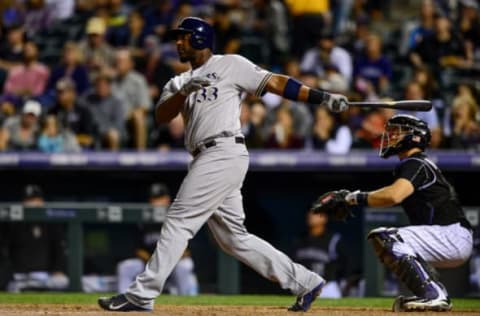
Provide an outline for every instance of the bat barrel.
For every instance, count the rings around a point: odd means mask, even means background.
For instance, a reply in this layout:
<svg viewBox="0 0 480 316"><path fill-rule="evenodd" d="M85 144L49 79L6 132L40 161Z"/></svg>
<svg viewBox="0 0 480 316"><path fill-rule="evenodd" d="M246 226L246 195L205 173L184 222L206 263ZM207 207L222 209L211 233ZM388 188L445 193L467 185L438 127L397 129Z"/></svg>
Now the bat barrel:
<svg viewBox="0 0 480 316"><path fill-rule="evenodd" d="M431 101L427 100L399 100L397 101L371 101L353 102L349 102L349 106L365 107L376 108L389 108L402 110L415 111L429 111L432 109L432 105Z"/></svg>

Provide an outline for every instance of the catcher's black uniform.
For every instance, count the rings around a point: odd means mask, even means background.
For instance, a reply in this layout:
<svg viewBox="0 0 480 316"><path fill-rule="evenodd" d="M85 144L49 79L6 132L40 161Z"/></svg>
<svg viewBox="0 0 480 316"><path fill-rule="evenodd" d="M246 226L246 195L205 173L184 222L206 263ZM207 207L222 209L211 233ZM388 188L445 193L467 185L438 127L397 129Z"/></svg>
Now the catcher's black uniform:
<svg viewBox="0 0 480 316"><path fill-rule="evenodd" d="M431 161L427 157L423 152L419 152L401 161L394 171L394 179L403 178L411 182L414 187L414 192L401 203L412 225L447 225L459 222L464 227L471 229L469 222L466 219L460 203L457 198L455 190L451 184L447 181L438 167Z"/></svg>

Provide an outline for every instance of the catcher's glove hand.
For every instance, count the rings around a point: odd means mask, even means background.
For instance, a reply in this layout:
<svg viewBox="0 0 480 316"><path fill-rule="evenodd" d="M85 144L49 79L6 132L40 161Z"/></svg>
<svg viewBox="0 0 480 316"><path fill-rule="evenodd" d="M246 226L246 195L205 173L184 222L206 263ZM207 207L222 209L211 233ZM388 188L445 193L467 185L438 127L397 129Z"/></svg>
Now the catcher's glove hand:
<svg viewBox="0 0 480 316"><path fill-rule="evenodd" d="M332 191L325 193L318 198L313 204L311 210L314 213L326 213L333 220L345 221L351 216L353 217L350 206L345 198L351 191L345 190L339 190L337 191Z"/></svg>

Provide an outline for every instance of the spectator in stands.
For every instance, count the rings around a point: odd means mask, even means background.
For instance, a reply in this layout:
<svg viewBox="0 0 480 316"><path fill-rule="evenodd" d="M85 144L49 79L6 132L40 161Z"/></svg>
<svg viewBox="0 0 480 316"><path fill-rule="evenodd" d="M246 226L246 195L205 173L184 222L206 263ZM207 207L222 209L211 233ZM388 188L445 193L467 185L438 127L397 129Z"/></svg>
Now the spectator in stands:
<svg viewBox="0 0 480 316"><path fill-rule="evenodd" d="M94 118L100 140L100 144L101 148L105 148L111 150L119 150L124 141L126 136L125 125L125 109L126 107L123 103L124 101L116 96L112 92L112 79L110 75L103 73L101 73L96 76L94 83L94 88L86 93L82 99L83 105L90 110Z"/></svg>
<svg viewBox="0 0 480 316"><path fill-rule="evenodd" d="M293 259L307 268L323 276L328 281L321 292L320 297L327 298L340 298L343 296L341 286L342 280L346 279L348 258L346 248L343 242L342 236L338 233L332 232L327 228L328 220L328 215L324 213L313 214L310 210L306 216L307 235L295 241L293 245Z"/></svg>
<svg viewBox="0 0 480 316"><path fill-rule="evenodd" d="M74 136L70 131L66 130L61 130L57 117L54 115L47 115L42 122L41 131L39 136L37 145L40 151L47 153L74 152L78 152L80 148L77 141Z"/></svg>
<svg viewBox="0 0 480 316"><path fill-rule="evenodd" d="M112 92L124 101L123 103L125 107L124 113L125 115L124 119L128 126L134 148L141 150L146 149L147 137L146 114L151 109L152 105L147 82L144 77L134 69L134 64L130 53L127 49L123 49L116 52L115 64L116 76L113 82L112 88Z"/></svg>
<svg viewBox="0 0 480 316"><path fill-rule="evenodd" d="M247 98L242 101L241 107L241 112L240 116L241 130L245 138L246 145L250 148L261 148L263 144L264 140L263 135L262 137L263 125L265 118L266 112L265 107L260 99L254 98Z"/></svg>
<svg viewBox="0 0 480 316"><path fill-rule="evenodd" d="M431 132L430 148L437 148L441 145L443 138L442 127L439 120L439 116L437 111L434 106L430 111L426 112L421 112L403 111L397 110L396 113L400 114L408 114L413 115L427 122ZM404 92L404 100L416 100L425 99L425 95L421 85L414 81L410 81L407 85Z"/></svg>
<svg viewBox="0 0 480 316"><path fill-rule="evenodd" d="M68 286L68 279L64 273L65 249L65 237L62 225L49 223L21 222L5 223L0 232L1 236L0 241L2 247L7 250L9 263L12 276L7 289L12 292L16 292L38 290L42 291L49 290L65 290ZM24 187L23 204L24 207L42 207L44 203L42 188L34 184L30 184Z"/></svg>
<svg viewBox="0 0 480 316"><path fill-rule="evenodd" d="M241 31L239 27L230 17L230 7L226 4L219 2L218 1L215 5L214 21L213 26L214 26L215 42L214 46L217 53L224 54L233 54L238 53L241 45L240 37L241 35Z"/></svg>
<svg viewBox="0 0 480 316"><path fill-rule="evenodd" d="M382 40L378 34L370 34L367 39L364 55L355 59L354 66L354 70L355 86L358 91L367 96L372 94L377 95L387 95L390 87L390 83L392 75L392 67L390 59L383 54L382 47Z"/></svg>
<svg viewBox="0 0 480 316"><path fill-rule="evenodd" d="M146 7L144 11L145 23L146 21L145 27L147 34L152 34L156 35L163 40L165 33L172 24L173 22L173 16L174 6L172 2L168 0L159 0L154 2L153 2Z"/></svg>
<svg viewBox="0 0 480 316"><path fill-rule="evenodd" d="M325 67L325 74L319 79L318 83L318 87L323 90L331 91L334 93L339 93L344 94L348 93L349 88L349 84L345 78L339 71L338 67L328 63ZM315 106L317 105L312 105Z"/></svg>
<svg viewBox="0 0 480 316"><path fill-rule="evenodd" d="M184 148L184 139L185 135L184 126L184 121L182 115L178 114L175 118L166 125L162 125L155 129L151 136L153 147L163 150L176 149L180 149Z"/></svg>
<svg viewBox="0 0 480 316"><path fill-rule="evenodd" d="M132 56L135 60L143 58L145 54L144 50L145 40L147 35L145 27L145 22L141 12L137 11L133 11L129 13L127 23L123 25L111 28L107 34L107 41L114 47L119 47L128 48Z"/></svg>
<svg viewBox="0 0 480 316"><path fill-rule="evenodd" d="M413 21L408 22L402 25L403 38L400 47L400 53L403 57L410 51L414 49L424 38L431 36L434 32L436 9L434 0L422 0L419 16Z"/></svg>
<svg viewBox="0 0 480 316"><path fill-rule="evenodd" d="M266 141L265 146L266 148L287 149L298 149L303 148L304 144L304 139L303 139L297 135L294 129L294 124L293 115L291 107L286 104L283 104L276 109L275 122L272 127L269 135Z"/></svg>
<svg viewBox="0 0 480 316"><path fill-rule="evenodd" d="M81 105L77 99L77 95L74 81L68 77L65 77L56 82L56 103L49 113L56 116L62 129L67 131L73 133L77 141L81 148L88 149L92 148L95 144L96 131L96 127L94 123L94 119L89 109Z"/></svg>
<svg viewBox="0 0 480 316"><path fill-rule="evenodd" d="M65 77L71 78L75 84L76 93L79 95L85 92L89 88L90 84L88 70L84 62L84 57L78 46L75 42L69 41L64 44L63 49L62 58L58 65L54 67L51 73L47 88L54 96L54 91L59 80Z"/></svg>
<svg viewBox="0 0 480 316"><path fill-rule="evenodd" d="M365 49L367 40L371 32L370 27L370 18L366 15L359 15L355 20L355 26L353 31L347 33L343 42L343 46L351 55L354 60L365 53Z"/></svg>
<svg viewBox="0 0 480 316"><path fill-rule="evenodd" d="M421 87L424 93L426 99L430 100L435 98L436 99L440 98L440 93L439 88L438 81L433 75L429 68L425 66L421 66L414 69L413 76L412 80L418 83Z"/></svg>
<svg viewBox="0 0 480 316"><path fill-rule="evenodd" d="M380 148L382 132L383 132L386 121L396 112L392 109L384 108L380 108L378 109L374 109L368 112L361 123L361 128L357 129L354 134L354 141L351 147L358 148ZM390 99L384 99L386 101Z"/></svg>
<svg viewBox="0 0 480 316"><path fill-rule="evenodd" d="M4 93L15 98L20 102L26 98L32 98L40 96L44 92L49 78L50 72L49 68L38 60L38 50L37 45L33 42L30 41L25 43L22 63L11 68L7 77L4 88Z"/></svg>
<svg viewBox="0 0 480 316"><path fill-rule="evenodd" d="M46 0L46 3L51 12L51 14L55 20L66 20L72 17L74 13L75 9L76 1L74 0Z"/></svg>
<svg viewBox="0 0 480 316"><path fill-rule="evenodd" d="M410 60L415 67L426 65L432 69L436 77L440 77L441 71L446 68L464 68L469 66L473 62L467 59L467 56L464 43L457 32L454 31L448 18L444 16L438 16L435 20L435 28L434 33L423 38L414 49L410 52Z"/></svg>
<svg viewBox="0 0 480 316"><path fill-rule="evenodd" d="M100 72L107 72L111 71L114 61L114 49L106 42L105 37L107 27L105 21L99 17L92 17L87 22L85 31L87 37L81 40L79 44L79 49L84 53L86 62L90 75L90 80L93 81L95 76Z"/></svg>
<svg viewBox="0 0 480 316"><path fill-rule="evenodd" d="M5 37L0 44L0 68L6 71L10 70L12 66L21 64L23 60L25 43L26 43L26 39L24 27L21 23L17 23L4 28L1 33L5 33ZM3 87L3 80L2 85Z"/></svg>
<svg viewBox="0 0 480 316"><path fill-rule="evenodd" d="M283 71L286 75L294 78L300 80L301 72L299 60L296 58L290 57L284 62L283 67Z"/></svg>
<svg viewBox="0 0 480 316"><path fill-rule="evenodd" d="M477 120L478 110L479 108L474 99L464 95L465 96L459 96L454 99L452 106L452 110L450 120L450 126L451 134L448 140L448 147L456 149L480 149L480 125Z"/></svg>
<svg viewBox="0 0 480 316"><path fill-rule="evenodd" d="M301 138L306 139L310 134L313 123L313 116L310 107L315 106L313 105L301 102L294 102L285 99L270 93L264 96L265 100L267 96L270 98L264 101L273 102L278 97L278 106L287 106L291 111L293 118L293 127L297 136ZM318 78L313 73L300 73L299 80L312 87L318 87ZM270 129L275 124L276 118L276 106L268 112L264 122L265 128Z"/></svg>
<svg viewBox="0 0 480 316"><path fill-rule="evenodd" d="M131 10L125 5L123 0L109 0L107 5L108 9L108 15L107 24L108 28L117 27L123 26L127 24L128 14L128 12Z"/></svg>
<svg viewBox="0 0 480 316"><path fill-rule="evenodd" d="M161 224L144 224L139 227L138 237L139 236L137 248L134 257L126 259L118 263L117 267L118 289L118 293L124 293L128 288L131 283L139 273L143 272L146 263L153 252L160 234ZM197 278L194 271L194 263L187 247L182 257L175 267L166 283L165 289L171 294L180 295L198 295L198 285ZM169 190L165 184L161 183L154 183L150 186L149 203L154 209L157 208L161 211L166 211L171 202L171 196Z"/></svg>
<svg viewBox="0 0 480 316"><path fill-rule="evenodd" d="M44 0L25 0L25 17L24 23L25 27L28 37L32 39L38 34L46 30L55 22L55 18L53 8Z"/></svg>
<svg viewBox="0 0 480 316"><path fill-rule="evenodd" d="M316 109L314 126L312 132L312 147L315 149L323 150L328 153L335 154L345 154L349 152L352 144L352 135L349 127L340 121L340 116L329 111L326 107L321 106Z"/></svg>
<svg viewBox="0 0 480 316"><path fill-rule="evenodd" d="M455 98L456 97L464 96L474 100L478 104L480 101L480 90L476 89L475 87L475 83L473 82L468 81L458 82Z"/></svg>
<svg viewBox="0 0 480 316"><path fill-rule="evenodd" d="M1 150L32 150L36 149L39 126L39 121L42 109L40 104L36 101L32 100L25 101L25 103L21 114L13 116L6 120L1 128L2 130L0 142Z"/></svg>
<svg viewBox="0 0 480 316"><path fill-rule="evenodd" d="M174 68L164 60L158 40L155 36L150 35L146 38L145 53L145 58L135 63L137 71L143 74L148 83L152 100L157 100L160 96L163 87L175 74Z"/></svg>
<svg viewBox="0 0 480 316"><path fill-rule="evenodd" d="M478 1L474 0L460 0L460 11L456 25L458 26L461 35L466 45L466 49L467 59L474 61L475 53L480 53L480 15L479 11L480 7Z"/></svg>
<svg viewBox="0 0 480 316"><path fill-rule="evenodd" d="M325 65L329 64L333 65L339 69L339 71L345 78L350 85L353 73L353 63L351 55L349 52L335 43L335 39L333 34L329 32L324 32L319 35L316 46L307 50L303 56L301 62L301 68L302 72L313 72L320 76L324 76L325 72Z"/></svg>
<svg viewBox="0 0 480 316"><path fill-rule="evenodd" d="M266 64L272 65L272 67L279 67L289 58L291 43L290 34L291 36L291 26L289 22L289 12L283 0L258 0L253 2L254 8L250 10L255 14L256 18L254 24L263 32L263 38L267 41L269 49L269 56Z"/></svg>
<svg viewBox="0 0 480 316"><path fill-rule="evenodd" d="M295 57L299 58L309 48L315 45L317 37L318 31L328 29L330 25L329 17L330 13L330 1L326 0L319 0L315 1L305 0L286 0L285 2L289 10L290 15L292 18L292 49Z"/></svg>

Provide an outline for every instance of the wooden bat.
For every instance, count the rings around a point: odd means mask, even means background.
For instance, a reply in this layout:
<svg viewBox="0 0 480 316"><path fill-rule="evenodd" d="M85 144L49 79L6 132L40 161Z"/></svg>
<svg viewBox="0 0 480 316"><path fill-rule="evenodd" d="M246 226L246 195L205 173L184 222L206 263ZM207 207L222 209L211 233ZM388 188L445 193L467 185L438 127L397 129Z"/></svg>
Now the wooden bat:
<svg viewBox="0 0 480 316"><path fill-rule="evenodd" d="M431 101L427 100L400 100L396 101L373 101L353 102L349 102L349 106L380 108L389 108L402 110L413 111L429 111L432 109L432 105Z"/></svg>

